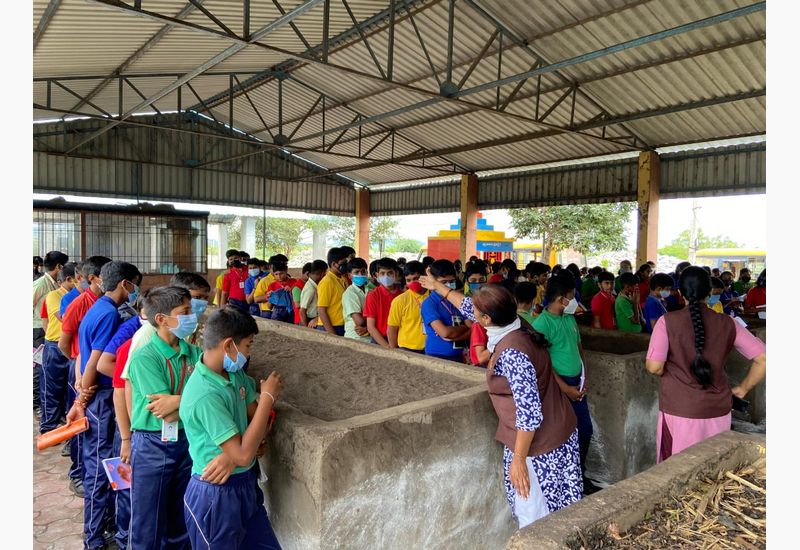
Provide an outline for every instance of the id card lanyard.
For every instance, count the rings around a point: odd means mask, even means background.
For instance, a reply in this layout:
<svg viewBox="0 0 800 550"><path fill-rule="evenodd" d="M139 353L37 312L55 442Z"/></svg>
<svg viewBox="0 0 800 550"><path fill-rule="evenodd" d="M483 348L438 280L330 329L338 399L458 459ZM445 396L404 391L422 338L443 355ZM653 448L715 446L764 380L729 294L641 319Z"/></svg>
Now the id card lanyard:
<svg viewBox="0 0 800 550"><path fill-rule="evenodd" d="M177 388L175 385L177 377L171 362L167 359L166 361L170 377L170 387L174 395L180 395L184 385L188 368L185 355L182 359L182 366ZM168 422L162 419L162 432L161 436L162 442L174 442L178 440L178 422Z"/></svg>

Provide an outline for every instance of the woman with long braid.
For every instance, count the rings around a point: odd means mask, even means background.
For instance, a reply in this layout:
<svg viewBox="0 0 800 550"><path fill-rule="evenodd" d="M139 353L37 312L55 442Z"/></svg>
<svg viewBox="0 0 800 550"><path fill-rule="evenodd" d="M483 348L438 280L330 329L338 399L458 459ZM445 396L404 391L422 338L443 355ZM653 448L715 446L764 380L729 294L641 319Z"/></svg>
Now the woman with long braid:
<svg viewBox="0 0 800 550"><path fill-rule="evenodd" d="M646 358L646 367L649 372L661 377L659 395L659 417L657 431L657 463L707 438L730 429L731 421L732 395L742 398L766 376L766 345L729 316L716 314L704 304L711 292L711 278L702 267L690 266L682 272L679 281L680 291L688 306L684 309L667 313L656 322ZM748 359L753 361L746 377L736 387L730 387L724 368L729 355L734 347Z"/></svg>

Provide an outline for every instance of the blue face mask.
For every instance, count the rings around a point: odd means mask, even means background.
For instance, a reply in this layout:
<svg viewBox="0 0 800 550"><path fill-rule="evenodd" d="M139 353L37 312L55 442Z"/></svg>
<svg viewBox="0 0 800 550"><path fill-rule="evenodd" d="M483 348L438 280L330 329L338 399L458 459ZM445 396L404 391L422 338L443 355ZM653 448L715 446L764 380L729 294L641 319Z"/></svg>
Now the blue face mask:
<svg viewBox="0 0 800 550"><path fill-rule="evenodd" d="M385 276L378 277L378 282L385 287L387 287L391 286L395 284L395 278L389 275L387 275Z"/></svg>
<svg viewBox="0 0 800 550"><path fill-rule="evenodd" d="M197 317L194 313L186 315L179 315L175 317L178 321L178 327L169 327L169 329L178 339L184 339L194 333L198 325Z"/></svg>
<svg viewBox="0 0 800 550"><path fill-rule="evenodd" d="M84 291L88 289L90 285L88 281L89 280L83 279L79 282L78 288L82 291Z"/></svg>
<svg viewBox="0 0 800 550"><path fill-rule="evenodd" d="M363 286L367 283L368 277L365 275L354 275L352 281L353 279L353 284L359 287Z"/></svg>
<svg viewBox="0 0 800 550"><path fill-rule="evenodd" d="M251 277L255 277L259 275L262 272L257 268L252 269L248 270L248 272Z"/></svg>
<svg viewBox="0 0 800 550"><path fill-rule="evenodd" d="M470 281L469 286L470 290L474 292L475 291L481 287L485 283L471 282Z"/></svg>
<svg viewBox="0 0 800 550"><path fill-rule="evenodd" d="M134 290L130 293L129 294L127 302L132 305L135 304L140 294L138 285L134 285Z"/></svg>
<svg viewBox="0 0 800 550"><path fill-rule="evenodd" d="M661 297L664 299L668 298L671 294L671 291L667 290L661 290L660 293Z"/></svg>
<svg viewBox="0 0 800 550"><path fill-rule="evenodd" d="M455 281L452 281L444 283L445 285L446 286L451 289L455 289L456 287L456 283Z"/></svg>
<svg viewBox="0 0 800 550"><path fill-rule="evenodd" d="M708 299L708 305L712 306L719 302L721 296L717 295L710 295Z"/></svg>
<svg viewBox="0 0 800 550"><path fill-rule="evenodd" d="M235 361L230 358L227 354L224 356L223 365L224 370L230 373L236 372L242 369L246 363L247 359L242 353L238 351L238 347L234 344L237 351L237 357Z"/></svg>
<svg viewBox="0 0 800 550"><path fill-rule="evenodd" d="M191 298L191 304L192 312L198 317L202 315L205 311L209 301L196 298Z"/></svg>

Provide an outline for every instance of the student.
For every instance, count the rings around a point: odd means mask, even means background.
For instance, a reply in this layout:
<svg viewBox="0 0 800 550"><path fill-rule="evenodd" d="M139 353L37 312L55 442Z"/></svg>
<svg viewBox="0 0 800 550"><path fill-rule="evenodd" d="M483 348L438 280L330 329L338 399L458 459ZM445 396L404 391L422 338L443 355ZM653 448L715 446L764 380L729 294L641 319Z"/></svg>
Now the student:
<svg viewBox="0 0 800 550"><path fill-rule="evenodd" d="M348 262L354 258L356 257L356 253L355 249L349 246L343 246L339 248L340 251L345 254L345 258L346 258Z"/></svg>
<svg viewBox="0 0 800 550"><path fill-rule="evenodd" d="M245 299L248 304L248 308L250 315L259 316L260 309L258 305L254 302L253 295L256 286L258 282L263 276L260 267L260 260L257 258L250 258L247 262L248 277L245 281Z"/></svg>
<svg viewBox="0 0 800 550"><path fill-rule="evenodd" d="M371 291L380 286L377 280L377 265L379 261L377 259L370 262L369 267L369 278L367 283L365 287L365 293L368 295Z"/></svg>
<svg viewBox="0 0 800 550"><path fill-rule="evenodd" d="M711 281L711 293L708 298L707 302L707 306L715 312L722 314L725 312L721 300L721 295L724 290L724 284L721 279L712 276L710 279Z"/></svg>
<svg viewBox="0 0 800 550"><path fill-rule="evenodd" d="M85 406L85 414L89 421L89 428L83 435L82 453L84 473L84 546L91 549L105 546L104 531L106 515L115 507L111 489L104 471L102 460L114 457L114 435L115 431L112 378L97 372L97 365L100 357L118 329L121 320L117 308L138 294L138 284L142 276L135 266L126 262L112 261L104 264L100 272L101 285L105 292L87 312L80 324L79 333L81 387L91 388L97 386L93 397ZM115 539L124 541L124 533L116 532Z"/></svg>
<svg viewBox="0 0 800 550"><path fill-rule="evenodd" d="M471 326L470 339L470 360L473 365L478 366L487 367L491 354L488 349L488 333L485 327L481 323L473 322ZM465 296L472 296L475 292L486 284L486 264L481 260L477 260L468 265L467 270L465 274L467 283L465 286Z"/></svg>
<svg viewBox="0 0 800 550"><path fill-rule="evenodd" d="M719 278L721 273L719 268L714 268L711 271L712 278L713 277Z"/></svg>
<svg viewBox="0 0 800 550"><path fill-rule="evenodd" d="M46 433L56 428L61 418L65 415L68 396L67 390L70 371L68 358L62 354L58 347L58 343L61 332L61 322L60 305L61 299L75 286L75 263L71 262L64 265L58 275L59 287L48 293L43 303L47 311L47 323L44 340L44 348L41 369L40 392L41 411L40 422L40 433Z"/></svg>
<svg viewBox="0 0 800 550"><path fill-rule="evenodd" d="M635 275L636 275L639 282L638 282L640 301L640 306L644 307L645 302L651 291L650 284L650 279L652 272L652 267L647 263L640 266Z"/></svg>
<svg viewBox="0 0 800 550"><path fill-rule="evenodd" d="M618 330L626 332L637 333L642 332L638 280L633 273L627 272L621 274L618 278L621 284L621 288L615 302L615 316Z"/></svg>
<svg viewBox="0 0 800 550"><path fill-rule="evenodd" d="M267 300L272 306L270 315L270 319L282 322L292 323L294 318L293 301L291 292L295 282L288 274L288 267L286 263L275 263L271 266L274 280L268 287Z"/></svg>
<svg viewBox="0 0 800 550"><path fill-rule="evenodd" d="M345 320L344 327L344 336L367 343L371 341L363 313L366 298L365 289L368 279L367 273L368 267L366 261L361 258L353 258L343 267L343 273L351 283L344 292L342 299L343 315Z"/></svg>
<svg viewBox="0 0 800 550"><path fill-rule="evenodd" d="M729 270L722 273L720 278L725 288L724 289L720 296L720 301L723 306L723 313L727 315L738 316L742 313L743 305L739 294L732 289L733 279L733 275Z"/></svg>
<svg viewBox="0 0 800 550"><path fill-rule="evenodd" d="M331 248L328 253L327 258L329 269L327 275L319 282L317 293L317 306L320 319L315 329L326 331L330 334L344 336L344 320L341 300L348 283L346 278L341 273L341 269L347 262L349 251L338 248Z"/></svg>
<svg viewBox="0 0 800 550"><path fill-rule="evenodd" d="M428 255L422 258L421 262L422 264L424 269L427 269L435 260L436 259L431 256Z"/></svg>
<svg viewBox="0 0 800 550"><path fill-rule="evenodd" d="M678 282L682 271L692 265L688 260L677 264L674 272L670 274L673 279L673 290L670 296L666 300L666 306L668 312L679 310L686 306L686 302L678 290L679 286Z"/></svg>
<svg viewBox="0 0 800 550"><path fill-rule="evenodd" d="M537 292L537 288L535 284L526 281L518 284L514 291L514 295L517 305L517 314L532 326L535 320L531 312Z"/></svg>
<svg viewBox="0 0 800 550"><path fill-rule="evenodd" d="M39 256L33 256L33 281L34 281L40 278L44 275L41 271L41 267L43 266L43 259Z"/></svg>
<svg viewBox="0 0 800 550"><path fill-rule="evenodd" d="M603 271L602 267L596 266L587 271L587 275L582 279L581 286L581 300L583 304L589 308L591 308L592 299L600 290L598 282L599 274Z"/></svg>
<svg viewBox="0 0 800 550"><path fill-rule="evenodd" d="M249 307L246 300L245 289L245 280L247 279L246 266L242 262L239 255L233 257L229 270L223 277L222 292L220 303L220 308L229 304L240 309L245 312L249 312Z"/></svg>
<svg viewBox="0 0 800 550"><path fill-rule="evenodd" d="M426 355L463 363L464 359L464 350L468 345L471 330L469 325L465 323L460 311L436 293L429 293L428 297L422 302L421 312L425 337L424 349ZM452 289L456 291L456 272L452 262L448 260L436 260L429 267L430 274L434 279Z"/></svg>
<svg viewBox="0 0 800 550"><path fill-rule="evenodd" d="M546 295L548 305L534 323L533 328L544 336L550 344L548 350L556 376L556 381L564 394L568 397L577 418L578 436L581 470L584 477L584 494L592 492L593 485L585 478L585 463L593 431L586 395L587 388L584 380L584 388L580 389L582 374L585 376L586 361L577 324L573 316L578 306L575 296L575 281L572 273L566 272L561 275L551 277L547 284Z"/></svg>
<svg viewBox="0 0 800 550"><path fill-rule="evenodd" d="M534 300L534 306L532 314L534 318L538 317L544 309L544 300L546 284L551 270L549 266L541 262L533 262L528 264L527 270L530 274L533 282L538 285L536 298Z"/></svg>
<svg viewBox="0 0 800 550"><path fill-rule="evenodd" d="M751 314L756 314L761 311L767 312L765 308L760 306L766 306L766 268L758 276L755 286L750 289L747 293L745 303L744 303L746 311Z"/></svg>
<svg viewBox="0 0 800 550"><path fill-rule="evenodd" d="M308 261L302 268L300 277L296 279L291 290L294 315L293 323L296 325L301 323L299 309L300 311L300 302L302 291L308 279L312 265L312 263Z"/></svg>
<svg viewBox="0 0 800 550"><path fill-rule="evenodd" d="M478 261L468 264L467 269L464 275L465 279L464 295L469 296L476 290L486 283L486 263L478 259Z"/></svg>
<svg viewBox="0 0 800 550"><path fill-rule="evenodd" d="M388 335L387 337L389 312L393 300L402 293L397 284L397 275L398 263L393 259L387 257L378 259L375 267L376 279L379 285L375 290L367 294L363 311L368 331L372 341L384 348L389 348Z"/></svg>
<svg viewBox="0 0 800 550"><path fill-rule="evenodd" d="M599 291L592 299L591 305L592 317L592 326L595 328L600 328L608 330L617 330L615 311L615 298L612 292L615 278L613 274L607 271L602 271L598 276Z"/></svg>
<svg viewBox="0 0 800 550"><path fill-rule="evenodd" d="M188 547L188 537L182 511L182 500L190 476L191 464L187 441L178 411L182 392L202 351L184 340L197 329L197 319L191 308L191 294L184 288L168 286L151 289L144 301L144 311L149 323L157 328L157 333L147 344L132 354L129 360L128 380L132 388L131 428L133 432L131 446L131 464L134 475L130 493L131 511L130 546L135 549L152 549L170 547ZM169 441L162 440L170 426L175 426Z"/></svg>
<svg viewBox="0 0 800 550"><path fill-rule="evenodd" d="M622 287L621 276L626 273L632 273L632 265L630 260L621 260L619 268L618 275L615 280L614 285L614 289L617 294L619 294Z"/></svg>
<svg viewBox="0 0 800 550"><path fill-rule="evenodd" d="M669 275L665 273L657 273L649 279L650 291L644 305L643 312L644 330L650 335L657 320L667 313L665 301L671 294L673 281Z"/></svg>
<svg viewBox="0 0 800 550"><path fill-rule="evenodd" d="M753 283L751 283L751 271L747 268L742 268L739 273L739 279L733 283L733 290L737 292L740 295L746 295L753 286Z"/></svg>
<svg viewBox="0 0 800 550"><path fill-rule="evenodd" d="M260 311L259 315L263 318L271 318L272 305L268 299L269 287L275 280L274 271L275 273L275 264L288 264L288 258L282 254L277 254L269 257L269 274L262 278L256 286L254 293L254 302L259 304Z"/></svg>
<svg viewBox="0 0 800 550"><path fill-rule="evenodd" d="M318 323L317 296L318 283L326 276L328 266L327 263L321 260L316 260L311 263L311 267L309 271L309 277L301 292L300 301L300 314L301 325L311 328L315 328Z"/></svg>
<svg viewBox="0 0 800 550"><path fill-rule="evenodd" d="M422 303L428 296L428 291L424 289L418 281L425 272L422 263L415 261L410 261L403 267L407 290L395 298L391 304L387 324L387 335L390 348L398 348L419 353L424 353L426 337L423 331L421 308Z"/></svg>
<svg viewBox="0 0 800 550"><path fill-rule="evenodd" d="M78 262L75 266L75 277L74 275L75 284L72 289L65 294L61 299L59 308L60 318L63 319L67 308L72 301L83 293L88 287L88 282L83 275L83 262Z"/></svg>
<svg viewBox="0 0 800 550"><path fill-rule="evenodd" d="M201 347L204 324L207 317L205 314L207 312L208 300L210 293L210 286L207 280L199 274L191 272L180 272L173 275L168 285L185 288L190 292L192 313L196 314L198 321L198 328L187 340L188 343ZM153 327L149 323L144 326Z"/></svg>
<svg viewBox="0 0 800 550"><path fill-rule="evenodd" d="M275 372L261 382L258 400L254 381L241 370L258 328L253 318L235 309L227 308L213 312L207 323L204 350L184 390L179 409L191 459L191 476L182 499L183 516L192 548L209 548L276 549L280 548L263 504L263 494L257 483L253 466L262 449L268 430L269 415L282 389L281 377Z"/></svg>
<svg viewBox="0 0 800 550"><path fill-rule="evenodd" d="M219 306L221 303L221 299L223 280L226 273L222 272L217 277L215 281L215 295L213 303ZM240 259L238 251L234 249L228 249L225 254L226 256L226 269L229 269L234 259Z"/></svg>

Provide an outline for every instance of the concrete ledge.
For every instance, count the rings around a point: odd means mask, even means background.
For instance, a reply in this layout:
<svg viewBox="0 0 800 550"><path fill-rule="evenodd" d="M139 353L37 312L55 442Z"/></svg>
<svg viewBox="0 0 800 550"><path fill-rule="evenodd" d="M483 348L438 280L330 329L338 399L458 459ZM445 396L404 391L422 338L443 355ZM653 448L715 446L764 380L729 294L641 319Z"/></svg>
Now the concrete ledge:
<svg viewBox="0 0 800 550"><path fill-rule="evenodd" d="M586 533L597 529L605 530L612 521L619 525L620 532L624 532L643 520L646 514L669 495L677 495L689 489L703 476L714 477L720 472L759 459L766 447L765 436L726 432L702 442L639 474L616 484L536 522L513 535L507 545L507 549L559 549L568 548L567 543L575 538L577 528Z"/></svg>

